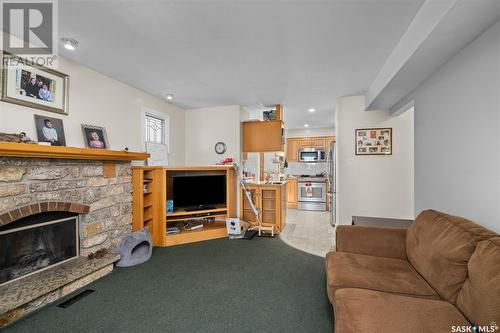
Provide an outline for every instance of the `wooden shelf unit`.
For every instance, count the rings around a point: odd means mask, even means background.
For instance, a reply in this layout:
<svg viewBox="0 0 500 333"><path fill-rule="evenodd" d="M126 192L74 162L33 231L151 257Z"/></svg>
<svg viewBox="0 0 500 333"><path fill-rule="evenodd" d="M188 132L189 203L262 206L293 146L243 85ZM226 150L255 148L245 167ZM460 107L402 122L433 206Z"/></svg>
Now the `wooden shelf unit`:
<svg viewBox="0 0 500 333"><path fill-rule="evenodd" d="M197 215L198 214L216 213L219 212L226 212L227 210L226 206L221 208L217 208L205 210L201 210L195 211ZM178 211L176 212L170 213L166 213L167 218L169 217L184 216L193 215L193 212L191 211Z"/></svg>
<svg viewBox="0 0 500 333"><path fill-rule="evenodd" d="M170 246L218 238L227 237L225 217L237 217L236 202L236 175L234 167L226 166L203 166L201 167L133 167L133 230L139 230L145 226L149 227L155 246ZM212 209L189 211L177 211L170 213L166 213L166 201L172 197L173 176L180 175L206 175L209 174L226 174L226 195L227 201L225 206ZM213 222L205 223L204 228L200 230L188 231L181 229L181 233L168 235L166 233L167 224L171 226L177 225L184 221L201 219L209 216L217 220ZM152 179L147 184L147 194L143 189L145 179Z"/></svg>
<svg viewBox="0 0 500 333"><path fill-rule="evenodd" d="M154 212L155 208L155 202L157 190L157 183L154 176L155 172L154 168L146 167L133 167L132 173L133 191L133 230L136 231L141 229L147 226L152 235L154 232L154 222L155 216Z"/></svg>
<svg viewBox="0 0 500 333"><path fill-rule="evenodd" d="M190 243L208 240L212 239L223 238L227 237L226 225L225 221L218 221L207 223L205 224L203 229L199 230L188 231L181 229L180 233L177 234L167 235L165 245L163 246L171 246Z"/></svg>

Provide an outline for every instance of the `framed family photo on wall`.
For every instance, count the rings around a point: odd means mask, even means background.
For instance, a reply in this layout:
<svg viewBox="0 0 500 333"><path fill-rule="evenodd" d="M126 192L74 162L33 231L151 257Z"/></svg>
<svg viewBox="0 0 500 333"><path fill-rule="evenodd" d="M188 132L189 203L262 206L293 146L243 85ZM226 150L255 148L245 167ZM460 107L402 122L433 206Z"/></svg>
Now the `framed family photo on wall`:
<svg viewBox="0 0 500 333"><path fill-rule="evenodd" d="M87 148L102 149L109 149L109 145L107 137L106 128L92 125L82 124L82 129L85 145Z"/></svg>
<svg viewBox="0 0 500 333"><path fill-rule="evenodd" d="M355 155L392 155L392 128L369 128L365 129L355 129Z"/></svg>
<svg viewBox="0 0 500 333"><path fill-rule="evenodd" d="M8 53L3 53L3 57L8 59L9 65L2 68L1 73L2 78L1 80L2 84L0 96L0 100L7 102L44 110L64 114L68 114L68 94L69 76L65 74L43 66L29 64L24 59ZM8 60L4 60L4 64Z"/></svg>

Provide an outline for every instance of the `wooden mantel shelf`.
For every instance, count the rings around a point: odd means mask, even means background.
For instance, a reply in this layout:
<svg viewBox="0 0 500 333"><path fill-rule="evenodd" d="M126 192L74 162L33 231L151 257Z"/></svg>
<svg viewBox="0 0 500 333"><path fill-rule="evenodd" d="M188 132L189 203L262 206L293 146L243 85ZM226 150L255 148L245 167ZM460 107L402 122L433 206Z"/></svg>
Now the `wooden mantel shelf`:
<svg viewBox="0 0 500 333"><path fill-rule="evenodd" d="M35 158L47 158L70 159L96 160L105 161L120 161L145 160L149 157L149 153L119 151L69 147L49 146L34 144L13 143L7 142L0 142L0 157L6 156Z"/></svg>

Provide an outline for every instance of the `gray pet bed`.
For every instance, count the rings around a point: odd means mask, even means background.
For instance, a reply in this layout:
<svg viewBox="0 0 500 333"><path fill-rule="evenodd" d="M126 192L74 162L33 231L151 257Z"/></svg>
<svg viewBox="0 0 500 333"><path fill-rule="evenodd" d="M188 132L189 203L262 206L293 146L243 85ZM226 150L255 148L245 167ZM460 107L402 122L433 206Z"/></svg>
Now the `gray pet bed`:
<svg viewBox="0 0 500 333"><path fill-rule="evenodd" d="M148 227L142 228L142 230L125 235L119 243L117 251L121 258L116 264L116 266L121 267L128 267L140 264L145 262L150 259L152 252L152 241L151 236L149 232Z"/></svg>

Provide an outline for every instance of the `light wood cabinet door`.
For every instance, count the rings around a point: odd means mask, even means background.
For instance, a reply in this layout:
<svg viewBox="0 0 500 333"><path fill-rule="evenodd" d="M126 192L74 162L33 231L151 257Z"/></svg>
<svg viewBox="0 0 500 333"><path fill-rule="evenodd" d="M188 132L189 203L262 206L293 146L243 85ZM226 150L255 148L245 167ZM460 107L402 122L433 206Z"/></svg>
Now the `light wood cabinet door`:
<svg viewBox="0 0 500 333"><path fill-rule="evenodd" d="M299 140L294 138L291 138L286 140L286 158L288 162L297 162L298 160Z"/></svg>
<svg viewBox="0 0 500 333"><path fill-rule="evenodd" d="M325 148L326 143L325 141L325 137L315 137L311 138L311 146L315 148Z"/></svg>
<svg viewBox="0 0 500 333"><path fill-rule="evenodd" d="M334 142L335 140L335 136L327 136L329 137L325 137L325 147L327 151L329 151L331 142Z"/></svg>
<svg viewBox="0 0 500 333"><path fill-rule="evenodd" d="M284 123L279 120L275 120L271 121L252 121L242 122L242 152L269 152L284 151L284 144L283 131Z"/></svg>
<svg viewBox="0 0 500 333"><path fill-rule="evenodd" d="M241 188L241 197L243 202L242 203L241 207L243 220L252 223L257 223L257 220L253 212L251 205L246 196L244 192L243 188ZM260 189L257 187L251 186L247 186L247 188L251 193L252 200L254 204L257 208L260 208Z"/></svg>
<svg viewBox="0 0 500 333"><path fill-rule="evenodd" d="M311 138L301 138L300 141L300 148L306 148L311 147L312 143L312 142Z"/></svg>
<svg viewBox="0 0 500 333"><path fill-rule="evenodd" d="M297 208L298 201L297 192L297 180L295 179L289 179L286 184L286 202L287 208Z"/></svg>
<svg viewBox="0 0 500 333"><path fill-rule="evenodd" d="M286 195L285 190L285 186L265 186L251 185L246 187L251 193L252 199L255 203L256 207L260 210L259 217L264 226L269 226L273 225L275 227L275 231L279 232L283 230L284 221L286 212L285 207L286 207L285 198ZM241 189L241 198L240 215L242 219L255 225L257 224L257 220L245 195L243 189Z"/></svg>
<svg viewBox="0 0 500 333"><path fill-rule="evenodd" d="M275 187L263 187L260 191L261 217L262 224L270 224L277 225L278 223L277 201L278 197L277 188Z"/></svg>

